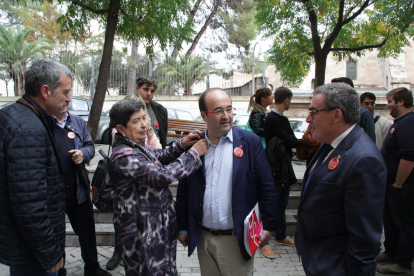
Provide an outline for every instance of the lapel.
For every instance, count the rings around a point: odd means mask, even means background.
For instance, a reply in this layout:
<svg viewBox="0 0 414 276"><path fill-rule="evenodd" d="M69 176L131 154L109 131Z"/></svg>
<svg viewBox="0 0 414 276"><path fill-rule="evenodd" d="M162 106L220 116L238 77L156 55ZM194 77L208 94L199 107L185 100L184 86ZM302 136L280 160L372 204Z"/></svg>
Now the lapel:
<svg viewBox="0 0 414 276"><path fill-rule="evenodd" d="M354 129L349 133L318 168L316 168L311 177L307 186L306 190L302 193L301 204L307 199L320 180L326 176L327 174L332 173L336 170L341 169L341 163L345 161L347 151L352 147L354 143L364 131L357 125L355 125ZM310 168L312 168L314 163L318 160L321 151L320 149L311 161L305 173L304 180L305 184L310 173ZM339 157L339 162L338 167L331 171L328 167L329 161L335 157Z"/></svg>
<svg viewBox="0 0 414 276"><path fill-rule="evenodd" d="M245 146L244 137L241 133L238 128L234 127L232 128L233 132L233 152L232 156L233 160L233 177L232 175L233 190L236 185L237 184L236 179L243 159L250 158L247 154L247 150ZM234 150L236 147L240 147L240 145L243 152L243 156L239 158L234 155Z"/></svg>

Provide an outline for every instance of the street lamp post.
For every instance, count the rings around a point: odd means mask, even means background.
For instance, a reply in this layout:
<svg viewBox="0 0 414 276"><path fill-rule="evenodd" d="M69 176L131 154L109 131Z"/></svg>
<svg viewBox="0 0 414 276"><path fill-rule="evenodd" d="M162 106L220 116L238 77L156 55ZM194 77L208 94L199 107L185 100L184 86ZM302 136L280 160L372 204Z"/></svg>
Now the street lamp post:
<svg viewBox="0 0 414 276"><path fill-rule="evenodd" d="M264 60L263 56L261 52L261 48L259 42L256 42L253 49L253 61L252 78L252 95L254 95L255 91L255 59L256 61L255 52L256 46L259 45L259 54L257 58L258 60L258 62L264 62Z"/></svg>

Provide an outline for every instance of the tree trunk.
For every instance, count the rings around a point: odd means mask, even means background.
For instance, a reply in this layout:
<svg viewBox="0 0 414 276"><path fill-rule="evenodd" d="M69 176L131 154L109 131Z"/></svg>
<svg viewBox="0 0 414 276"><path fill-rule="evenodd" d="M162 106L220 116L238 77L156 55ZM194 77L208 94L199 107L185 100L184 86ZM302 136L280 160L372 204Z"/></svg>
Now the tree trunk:
<svg viewBox="0 0 414 276"><path fill-rule="evenodd" d="M322 54L315 55L315 83L314 88L325 84L325 75L326 69L327 55L320 53Z"/></svg>
<svg viewBox="0 0 414 276"><path fill-rule="evenodd" d="M96 136L106 92L107 88L108 81L110 76L110 71L112 56L113 45L115 34L116 28L118 23L118 19L120 8L120 0L110 0L107 18L107 24L106 28L104 46L103 51L102 58L99 70L99 74L96 86L96 91L94 96L92 108L90 113L88 122L87 127L92 137L93 142Z"/></svg>
<svg viewBox="0 0 414 276"><path fill-rule="evenodd" d="M192 24L192 22L199 8L200 4L202 0L197 0L194 6L193 10L190 11L190 17L187 21L186 24ZM171 56L174 59L176 59L178 55L180 49L184 40L183 38L180 38L178 44L175 45L174 50Z"/></svg>
<svg viewBox="0 0 414 276"><path fill-rule="evenodd" d="M131 94L135 93L136 81L136 70L137 66L138 48L138 41L132 41L131 50L131 55L128 66L128 73L127 90L127 94Z"/></svg>
<svg viewBox="0 0 414 276"><path fill-rule="evenodd" d="M222 0L216 0L212 11L201 29L194 39L192 44L189 50L187 51L186 56L190 56L195 49L199 42L199 41L209 25L212 21L222 3Z"/></svg>

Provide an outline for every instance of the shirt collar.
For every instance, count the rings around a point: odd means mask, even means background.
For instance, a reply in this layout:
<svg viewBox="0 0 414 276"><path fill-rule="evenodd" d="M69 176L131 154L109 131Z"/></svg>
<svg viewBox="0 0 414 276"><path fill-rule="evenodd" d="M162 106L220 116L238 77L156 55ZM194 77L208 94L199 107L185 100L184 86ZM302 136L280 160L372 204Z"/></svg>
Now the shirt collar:
<svg viewBox="0 0 414 276"><path fill-rule="evenodd" d="M232 127L229 132L225 135L220 138L220 142L225 139L229 139L230 142L233 142L233 140ZM209 139L207 133L208 133L208 129L207 129L205 134L205 138L207 142L208 146L208 148L213 147L217 146L213 144L212 143Z"/></svg>
<svg viewBox="0 0 414 276"><path fill-rule="evenodd" d="M62 128L64 128L66 124L68 116L68 114L66 111L64 119L61 123L54 115L53 118L56 124L57 125Z"/></svg>
<svg viewBox="0 0 414 276"><path fill-rule="evenodd" d="M335 149L342 141L354 128L356 124L353 125L346 130L340 135L335 139L333 141L330 145Z"/></svg>
<svg viewBox="0 0 414 276"><path fill-rule="evenodd" d="M276 113L281 116L285 116L284 115L274 108L272 108L272 111Z"/></svg>
<svg viewBox="0 0 414 276"><path fill-rule="evenodd" d="M410 113L414 112L413 111L409 111L408 113L401 115L398 117L393 120L395 121Z"/></svg>

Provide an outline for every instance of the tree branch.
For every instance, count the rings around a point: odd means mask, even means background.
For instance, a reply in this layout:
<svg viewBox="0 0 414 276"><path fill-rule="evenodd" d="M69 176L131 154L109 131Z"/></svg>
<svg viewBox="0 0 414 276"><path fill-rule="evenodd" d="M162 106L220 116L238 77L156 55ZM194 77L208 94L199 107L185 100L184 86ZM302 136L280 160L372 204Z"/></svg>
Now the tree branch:
<svg viewBox="0 0 414 276"><path fill-rule="evenodd" d="M105 14L109 11L108 9L102 10L97 10L92 8L88 6L83 4L76 0L72 0L71 3L80 7L86 10L96 14Z"/></svg>
<svg viewBox="0 0 414 276"><path fill-rule="evenodd" d="M379 48L385 45L386 41L387 43L388 38L385 38L380 44L374 45L367 45L359 47L353 48L331 48L331 51L347 51L354 52L363 50L368 49L375 48Z"/></svg>
<svg viewBox="0 0 414 276"><path fill-rule="evenodd" d="M370 5L377 1L374 1L370 2L370 0L366 0L365 2L353 15L346 19L342 22L342 26L343 26L355 19L355 18L361 14L364 9L365 9Z"/></svg>

